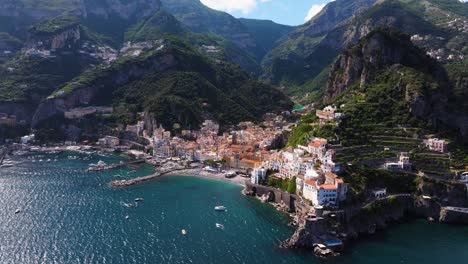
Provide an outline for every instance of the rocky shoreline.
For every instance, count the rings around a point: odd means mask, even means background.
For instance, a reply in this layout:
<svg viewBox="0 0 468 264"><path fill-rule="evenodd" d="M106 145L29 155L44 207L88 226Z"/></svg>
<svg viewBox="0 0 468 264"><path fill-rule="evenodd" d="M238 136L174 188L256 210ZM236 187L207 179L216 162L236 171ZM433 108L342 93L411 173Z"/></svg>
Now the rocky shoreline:
<svg viewBox="0 0 468 264"><path fill-rule="evenodd" d="M292 208L278 206L283 201L273 200L264 194L264 189L272 189L267 186L245 186L244 193L256 196L264 202L269 202L280 210L289 214L293 223L297 228L293 235L281 244L282 248L312 250L318 257L331 257L340 255L347 244L359 241L361 237L372 235L381 230L387 229L390 224L400 222L409 217L422 218L447 224L468 224L468 209L464 207L454 207L443 205L436 197L408 194L398 194L376 199L364 205L340 210L331 210L312 208L304 204L301 199L295 199ZM445 204L449 203L464 206L468 199L464 186L453 183L446 183L437 187L431 181L421 183L420 188L426 192L430 189L432 193L443 194L448 185L451 193L459 191L462 197L454 198L445 201ZM275 190L276 195L282 190ZM254 187L257 192L251 192Z"/></svg>

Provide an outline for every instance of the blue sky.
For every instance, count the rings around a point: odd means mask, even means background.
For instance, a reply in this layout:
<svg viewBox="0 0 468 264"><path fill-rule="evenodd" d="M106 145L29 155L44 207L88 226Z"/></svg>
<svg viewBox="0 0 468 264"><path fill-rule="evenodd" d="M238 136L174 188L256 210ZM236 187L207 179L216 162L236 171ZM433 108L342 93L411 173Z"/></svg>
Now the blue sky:
<svg viewBox="0 0 468 264"><path fill-rule="evenodd" d="M236 17L240 17L262 19L269 19L281 24L294 25L300 25L312 17L321 10L326 3L330 2L330 0L201 0L202 3L214 9L224 11L229 13Z"/></svg>

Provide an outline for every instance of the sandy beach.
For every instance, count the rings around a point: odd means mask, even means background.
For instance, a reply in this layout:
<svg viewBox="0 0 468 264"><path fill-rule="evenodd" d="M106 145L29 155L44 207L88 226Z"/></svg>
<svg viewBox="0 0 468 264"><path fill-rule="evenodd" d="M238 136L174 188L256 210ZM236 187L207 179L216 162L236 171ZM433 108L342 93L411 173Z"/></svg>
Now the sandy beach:
<svg viewBox="0 0 468 264"><path fill-rule="evenodd" d="M168 173L161 176L161 177L172 176L179 176L196 177L205 178L223 181L232 183L237 185L244 186L246 181L250 179L242 177L241 176L237 176L233 178L226 178L224 173L213 173L202 171L198 169L188 169L186 170L181 170Z"/></svg>

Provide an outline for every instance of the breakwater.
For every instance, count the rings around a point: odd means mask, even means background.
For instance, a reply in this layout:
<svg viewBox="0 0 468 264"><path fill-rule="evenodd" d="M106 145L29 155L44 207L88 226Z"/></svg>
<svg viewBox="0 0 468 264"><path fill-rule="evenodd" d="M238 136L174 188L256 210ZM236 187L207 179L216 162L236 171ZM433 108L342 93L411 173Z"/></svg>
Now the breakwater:
<svg viewBox="0 0 468 264"><path fill-rule="evenodd" d="M115 169L123 167L130 166L138 164L145 163L145 161L143 160L138 160L136 161L127 162L123 162L116 164L105 165L99 166L101 165L92 166L87 169L87 172L94 172L108 170Z"/></svg>
<svg viewBox="0 0 468 264"><path fill-rule="evenodd" d="M164 175L178 171L185 170L185 168L181 169L173 169L162 172L158 172L150 175L131 179L123 180L119 180L113 181L109 184L113 187L124 187L142 183L145 182L150 181Z"/></svg>

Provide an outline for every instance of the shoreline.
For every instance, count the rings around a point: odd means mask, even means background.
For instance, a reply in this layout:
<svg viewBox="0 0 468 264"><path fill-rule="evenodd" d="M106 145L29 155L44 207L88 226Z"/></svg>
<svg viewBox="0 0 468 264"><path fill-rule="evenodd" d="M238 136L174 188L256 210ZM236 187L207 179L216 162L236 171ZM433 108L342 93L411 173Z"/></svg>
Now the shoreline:
<svg viewBox="0 0 468 264"><path fill-rule="evenodd" d="M170 172L160 175L160 177L180 176L183 177L192 177L209 179L226 182L237 185L243 187L245 187L245 182L249 179L238 176L237 176L233 178L227 178L221 173L212 173L201 171L198 169L185 169L187 170L182 170L171 172Z"/></svg>

